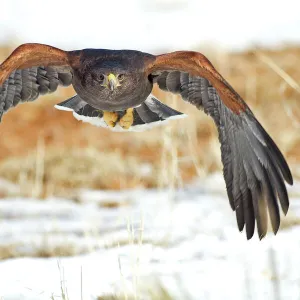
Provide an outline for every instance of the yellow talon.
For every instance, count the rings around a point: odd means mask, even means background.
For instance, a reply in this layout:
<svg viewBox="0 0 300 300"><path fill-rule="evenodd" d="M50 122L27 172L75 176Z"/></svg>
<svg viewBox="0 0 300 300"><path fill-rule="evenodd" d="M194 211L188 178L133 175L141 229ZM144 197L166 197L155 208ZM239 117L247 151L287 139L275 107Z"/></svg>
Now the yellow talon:
<svg viewBox="0 0 300 300"><path fill-rule="evenodd" d="M120 126L124 129L129 129L132 125L134 121L133 110L133 108L129 108L128 110L127 108L125 115L121 118L119 122Z"/></svg>
<svg viewBox="0 0 300 300"><path fill-rule="evenodd" d="M118 114L116 112L104 111L103 114L103 118L106 124L110 127L115 127L116 125L116 123L118 119Z"/></svg>

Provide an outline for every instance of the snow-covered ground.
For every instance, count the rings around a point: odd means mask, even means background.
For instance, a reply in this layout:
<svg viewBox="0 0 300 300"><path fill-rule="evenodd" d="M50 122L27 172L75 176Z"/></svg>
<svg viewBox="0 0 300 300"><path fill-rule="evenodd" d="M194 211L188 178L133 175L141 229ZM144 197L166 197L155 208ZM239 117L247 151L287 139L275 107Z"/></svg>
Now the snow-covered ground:
<svg viewBox="0 0 300 300"><path fill-rule="evenodd" d="M234 215L229 206L222 177L218 174L177 191L140 190L116 192L102 192L82 191L77 202L66 199L54 199L42 200L21 198L0 200L0 256L10 256L21 257L0 261L0 300L25 300L62 299L62 289L67 291L69 300L83 299L88 300L107 293L125 291L138 295L136 299L148 299L144 294L144 286L152 290L162 285L175 299L217 300L222 299L263 300L300 299L300 227L296 225L279 231L275 238L271 232L262 242L255 236L251 241L247 241L244 233L238 231ZM204 44L209 44L230 49L239 49L255 45L279 45L289 42L299 43L300 2L295 0L277 1L243 1L157 0L99 1L85 0L83 5L78 5L73 1L52 0L47 6L40 1L4 0L1 4L0 26L1 30L0 43L42 42L67 49L94 47L99 48L129 48L155 52L164 50L195 49ZM296 183L290 191L291 206L288 216L300 219L300 185ZM72 255L68 257L37 258L58 253Z"/></svg>
<svg viewBox="0 0 300 300"><path fill-rule="evenodd" d="M28 256L23 258L8 259L0 262L0 299L61 299L61 288L66 289L70 300L82 299L94 299L106 293L122 291L137 293L137 299L147 299L139 289L146 284L151 290L162 286L176 299L256 299L298 299L300 292L300 226L295 226L280 230L276 237L271 233L261 242L256 235L251 241L247 241L244 233L240 233L237 228L234 214L229 206L221 173L200 182L196 182L182 190L175 191L141 190L115 192L83 191L79 194L77 203L66 199L37 200L33 199L4 199L0 201L0 249L10 249L15 256ZM289 190L291 198L290 216L300 217L299 184ZM61 251L72 257L28 258L52 252Z"/></svg>

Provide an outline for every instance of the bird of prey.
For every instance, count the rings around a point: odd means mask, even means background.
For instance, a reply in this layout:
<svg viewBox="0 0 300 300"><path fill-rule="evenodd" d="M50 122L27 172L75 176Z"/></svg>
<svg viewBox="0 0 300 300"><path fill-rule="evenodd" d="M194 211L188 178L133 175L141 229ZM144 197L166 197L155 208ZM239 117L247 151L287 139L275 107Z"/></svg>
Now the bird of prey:
<svg viewBox="0 0 300 300"><path fill-rule="evenodd" d="M170 118L181 117L181 113L165 105L155 98L151 93L154 83L162 90L181 95L182 99L201 109L213 119L218 130L225 183L231 208L235 211L239 230L245 229L248 240L253 236L256 224L258 235L260 239L266 235L268 224L268 211L273 233L277 233L280 223L279 203L285 215L288 211L289 201L285 181L292 186L293 179L289 168L282 154L274 142L255 117L251 110L239 95L217 71L207 58L201 53L189 51L178 51L157 56L133 50L86 49L73 51L64 51L51 46L40 44L24 44L15 49L12 53L0 66L0 116L18 103L35 100L40 95L53 92L60 86L73 85L77 95L57 105L59 109L71 111L77 119L116 130L144 130L148 125L159 123Z"/></svg>

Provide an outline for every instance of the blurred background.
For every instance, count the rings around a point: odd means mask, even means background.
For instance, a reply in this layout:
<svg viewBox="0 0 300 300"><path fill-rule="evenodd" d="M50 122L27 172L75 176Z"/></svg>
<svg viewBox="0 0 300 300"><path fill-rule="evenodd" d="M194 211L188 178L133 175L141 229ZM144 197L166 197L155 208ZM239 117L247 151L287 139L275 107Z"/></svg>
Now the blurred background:
<svg viewBox="0 0 300 300"><path fill-rule="evenodd" d="M19 45L28 42L46 43L66 50L89 48L134 49L157 54L178 50L195 50L203 53L249 105L261 123L273 138L287 159L296 182L290 190L291 209L276 237L271 233L260 243L256 235L250 242L237 230L234 213L230 209L221 172L220 147L215 126L211 119L176 96L154 89L154 93L160 100L174 108L187 114L188 118L174 121L145 133L116 133L79 122L69 113L56 110L53 105L76 94L72 88L61 88L57 92L13 109L3 117L0 129L0 260L0 298L7 299L132 299L183 299L300 299L300 281L298 251L300 247L300 204L299 200L300 124L300 31L299 3L295 0L278 1L158 0L70 1L0 0L0 63Z"/></svg>

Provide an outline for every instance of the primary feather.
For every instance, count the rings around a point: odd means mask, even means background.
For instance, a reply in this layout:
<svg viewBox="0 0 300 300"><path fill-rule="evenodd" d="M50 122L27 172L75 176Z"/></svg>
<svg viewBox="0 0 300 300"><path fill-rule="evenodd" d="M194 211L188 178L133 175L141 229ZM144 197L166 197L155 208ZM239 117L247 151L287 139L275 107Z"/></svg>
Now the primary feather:
<svg viewBox="0 0 300 300"><path fill-rule="evenodd" d="M191 103L212 117L217 127L221 144L221 157L223 164L223 172L231 208L236 211L237 224L241 231L246 224L247 239L253 236L256 218L259 237L263 238L267 231L267 206L269 211L272 227L275 234L279 230L280 220L278 200L285 215L289 206L289 201L284 179L291 185L293 180L288 166L281 153L271 138L256 119L250 109L246 106L246 110L235 113L223 103L217 91L208 80L202 77L192 76L185 72L172 71L170 72L164 71L155 79L159 87L164 90L180 94L183 99Z"/></svg>

